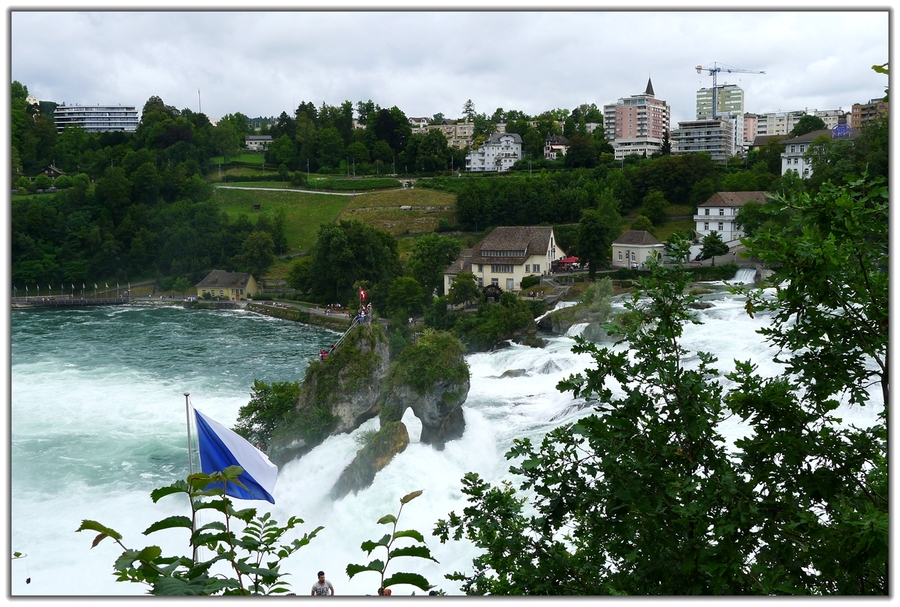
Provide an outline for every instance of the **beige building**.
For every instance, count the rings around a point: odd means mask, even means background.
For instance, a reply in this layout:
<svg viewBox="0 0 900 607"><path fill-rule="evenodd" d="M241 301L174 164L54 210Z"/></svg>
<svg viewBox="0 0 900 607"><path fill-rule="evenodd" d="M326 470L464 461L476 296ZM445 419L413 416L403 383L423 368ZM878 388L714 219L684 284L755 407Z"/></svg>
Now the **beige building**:
<svg viewBox="0 0 900 607"><path fill-rule="evenodd" d="M493 284L508 292L518 292L521 288L521 281L527 276L542 276L548 274L555 262L565 257L564 251L557 247L552 227L544 226L522 226L510 227L502 226L496 228L472 249L462 251L459 258L444 271L444 292L448 293L457 274L461 272L470 272L474 275L479 286L483 287Z"/></svg>
<svg viewBox="0 0 900 607"><path fill-rule="evenodd" d="M650 259L664 254L665 246L648 231L640 230L628 230L612 243L611 267L632 267L648 262Z"/></svg>
<svg viewBox="0 0 900 607"><path fill-rule="evenodd" d="M207 294L211 297L238 301L253 297L258 294L261 290L256 280L248 273L234 273L221 270L214 270L196 285L197 297L203 297Z"/></svg>

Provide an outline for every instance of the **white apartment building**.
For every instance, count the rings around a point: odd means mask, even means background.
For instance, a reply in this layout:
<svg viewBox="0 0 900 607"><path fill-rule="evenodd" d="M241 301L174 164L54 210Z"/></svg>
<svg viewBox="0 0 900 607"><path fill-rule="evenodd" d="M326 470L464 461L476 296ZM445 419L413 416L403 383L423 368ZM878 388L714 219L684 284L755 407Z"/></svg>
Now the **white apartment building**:
<svg viewBox="0 0 900 607"><path fill-rule="evenodd" d="M603 109L604 127L604 134L613 147L616 160L620 160L631 154L650 155L660 150L666 133L670 127L670 107L666 102L655 98L651 80L649 79L644 93L626 98L620 98L616 103L605 105Z"/></svg>
<svg viewBox="0 0 900 607"><path fill-rule="evenodd" d="M809 114L816 116L823 120L827 128L832 128L838 124L843 124L847 122L847 114L842 109L832 110L811 110L806 109L802 110L769 112L757 115L757 122L755 136L769 136L776 135L784 137L790 133L802 117Z"/></svg>
<svg viewBox="0 0 900 607"><path fill-rule="evenodd" d="M64 103L56 107L54 114L57 131L62 132L66 126L72 125L81 126L86 132L107 132L112 131L135 132L138 125L138 113L135 106L109 105L98 105L90 106L74 105L68 106Z"/></svg>
<svg viewBox="0 0 900 607"><path fill-rule="evenodd" d="M809 178L813 172L811 164L805 157L812 142L817 138L823 135L835 138L845 138L854 141L859 135L860 131L845 124L839 124L832 128L814 131L800 136L783 140L784 150L781 155L782 165L782 176L789 170L796 172L803 179Z"/></svg>
<svg viewBox="0 0 900 607"><path fill-rule="evenodd" d="M745 192L717 192L705 202L698 205L697 213L694 217L697 237L701 239L709 235L714 231L718 233L723 242L727 243L738 240L744 234L735 224L736 217L741 207L750 200L765 203L765 191L747 191Z"/></svg>
<svg viewBox="0 0 900 607"><path fill-rule="evenodd" d="M737 138L735 134L736 125L734 121L723 118L706 120L684 121L678 123L678 128L672 131L669 137L673 155L694 154L702 152L709 153L717 164L725 164L729 158L733 157L736 153L735 143Z"/></svg>
<svg viewBox="0 0 900 607"><path fill-rule="evenodd" d="M478 149L468 153L466 157L466 170L471 172L508 171L512 165L523 157L521 136L516 133L494 133Z"/></svg>

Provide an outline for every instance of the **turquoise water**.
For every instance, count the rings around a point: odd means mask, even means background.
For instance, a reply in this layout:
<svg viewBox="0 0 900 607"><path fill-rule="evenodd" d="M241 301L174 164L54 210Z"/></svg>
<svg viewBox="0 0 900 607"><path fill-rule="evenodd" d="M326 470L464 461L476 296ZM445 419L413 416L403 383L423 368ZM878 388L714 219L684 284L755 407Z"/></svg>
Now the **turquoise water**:
<svg viewBox="0 0 900 607"><path fill-rule="evenodd" d="M240 311L187 311L179 308L111 307L74 310L17 311L11 314L11 550L29 555L11 563L12 596L136 595L146 593L144 586L115 582L111 566L123 550L108 539L91 549L92 534L74 532L84 519L96 520L121 532L129 549L158 544L166 555L185 554L186 537L175 529L147 537L141 534L153 521L190 512L180 496L151 502L150 491L185 477L188 471L184 392L189 392L192 406L227 426L233 426L240 408L248 402L254 378L269 382L301 379L308 362L339 335L329 330ZM400 497L420 489L424 493L403 508L402 527L421 531L438 563L406 561L396 570L418 572L449 594L459 594L457 583L444 580L445 573L471 570L472 546L459 542L443 545L430 535L437 520L466 506L459 479L470 471L493 483L512 479L505 454L515 438L530 436L536 442L549 430L590 412L583 402L555 389L560 380L594 365L589 356L573 354L571 337L552 337L544 349L519 346L467 356L472 385L464 408L466 433L440 452L418 442L421 425L409 411L402 417L410 432L410 445L383 469L369 488L334 502L327 495L360 446L359 436L378 427L374 418L352 433L331 437L301 459L281 467L274 493L276 503L242 502L238 506L259 508L281 522L294 515L304 519L297 536L321 525L325 528L310 544L282 563L295 592L304 596L322 568L340 596L374 594L378 583L376 574L345 575L346 564L370 562L360 545L385 533L376 520L398 510ZM688 350L716 353L721 373L731 371L734 359L755 361L764 376L781 370L756 331L768 323L764 315L748 318L741 300L719 293L708 296L712 307L698 313L703 324L686 326L683 343ZM865 426L875 421L876 407L841 411L845 422ZM731 419L720 428L726 440L733 440L745 431ZM690 353L684 364L697 364L697 356ZM413 588L400 588L394 594L409 594ZM503 377L511 369L517 377Z"/></svg>

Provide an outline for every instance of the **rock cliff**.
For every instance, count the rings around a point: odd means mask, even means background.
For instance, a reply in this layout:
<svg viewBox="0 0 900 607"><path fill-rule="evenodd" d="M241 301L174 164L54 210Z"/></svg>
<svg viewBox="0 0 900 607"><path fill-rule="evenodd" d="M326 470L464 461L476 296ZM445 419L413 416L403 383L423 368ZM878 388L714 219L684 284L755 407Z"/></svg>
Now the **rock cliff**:
<svg viewBox="0 0 900 607"><path fill-rule="evenodd" d="M380 416L381 428L360 451L335 484L332 495L339 497L368 486L378 471L388 464L393 456L405 449L409 441L408 432L401 420L408 407L423 424L419 442L443 449L446 442L460 437L466 428L462 408L469 390L469 373L462 344L448 333L426 330L392 362L389 357L388 339L382 326L375 324L356 326L325 361L311 361L301 386L299 398L290 419L273 433L268 455L273 462L280 465L302 456L331 435L353 431L366 421L376 416Z"/></svg>

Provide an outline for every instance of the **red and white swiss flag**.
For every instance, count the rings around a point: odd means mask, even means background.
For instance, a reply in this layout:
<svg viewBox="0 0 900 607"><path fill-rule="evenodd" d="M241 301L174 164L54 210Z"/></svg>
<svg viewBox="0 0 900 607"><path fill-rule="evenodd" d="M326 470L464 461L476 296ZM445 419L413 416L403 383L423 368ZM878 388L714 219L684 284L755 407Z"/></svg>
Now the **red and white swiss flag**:
<svg viewBox="0 0 900 607"><path fill-rule="evenodd" d="M366 297L366 295L365 291L361 288L359 290L359 296L361 301L365 301Z"/></svg>

